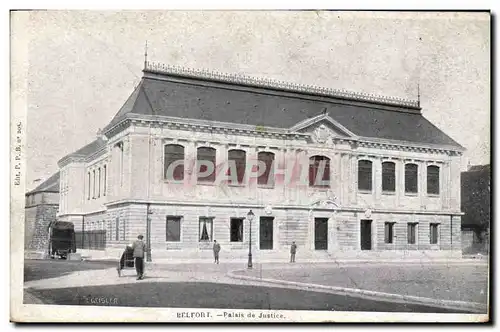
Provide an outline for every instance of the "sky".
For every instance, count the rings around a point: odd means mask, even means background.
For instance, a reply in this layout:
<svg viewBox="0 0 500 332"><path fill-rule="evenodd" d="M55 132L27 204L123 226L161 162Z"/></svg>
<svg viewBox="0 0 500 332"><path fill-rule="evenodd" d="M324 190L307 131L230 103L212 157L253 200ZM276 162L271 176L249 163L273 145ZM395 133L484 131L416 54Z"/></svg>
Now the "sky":
<svg viewBox="0 0 500 332"><path fill-rule="evenodd" d="M26 189L31 189L58 170L58 160L95 139L97 131L107 125L139 82L142 75L146 39L148 40L148 61L193 68L227 72L388 96L417 99L417 86L420 86L420 96L423 116L467 149L463 159L463 166L490 163L490 16L486 13L433 13L302 11L109 11L32 11L23 32L29 65L27 86Z"/></svg>

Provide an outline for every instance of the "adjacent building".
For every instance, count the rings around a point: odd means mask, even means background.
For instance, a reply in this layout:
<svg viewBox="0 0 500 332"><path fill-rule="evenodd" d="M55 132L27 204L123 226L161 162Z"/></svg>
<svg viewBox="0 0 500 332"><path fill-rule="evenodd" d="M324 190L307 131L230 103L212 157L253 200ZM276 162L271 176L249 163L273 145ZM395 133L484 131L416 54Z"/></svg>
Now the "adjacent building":
<svg viewBox="0 0 500 332"><path fill-rule="evenodd" d="M210 257L214 239L221 243L225 257L246 258L250 244L254 257L285 258L293 240L298 246L298 259L364 257L461 256L460 167L463 148L424 117L419 102L239 76L185 69L147 63L140 83L114 117L93 142L59 161L61 182L59 219L74 222L77 230L104 231L106 235L105 252L115 256L140 233L147 237L153 260L172 257ZM255 214L253 221L246 218L250 210Z"/></svg>
<svg viewBox="0 0 500 332"><path fill-rule="evenodd" d="M47 256L49 251L49 230L50 224L56 221L56 217L59 205L59 171L44 181L34 189L25 194L25 256L28 258L42 258Z"/></svg>
<svg viewBox="0 0 500 332"><path fill-rule="evenodd" d="M461 209L464 213L462 220L462 243L463 249L465 254L481 252L485 253L489 252L489 234L491 218L491 169L490 165L476 165L470 167L466 172L462 172L461 177Z"/></svg>

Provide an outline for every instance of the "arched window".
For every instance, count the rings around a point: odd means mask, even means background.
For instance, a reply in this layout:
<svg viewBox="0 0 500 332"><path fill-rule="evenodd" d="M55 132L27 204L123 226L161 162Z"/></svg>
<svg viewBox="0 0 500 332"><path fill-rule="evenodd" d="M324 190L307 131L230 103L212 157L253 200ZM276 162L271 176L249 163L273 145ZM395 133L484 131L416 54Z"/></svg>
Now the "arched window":
<svg viewBox="0 0 500 332"><path fill-rule="evenodd" d="M214 148L206 147L199 147L197 150L197 178L198 182L208 182L212 183L215 182L216 176L216 151Z"/></svg>
<svg viewBox="0 0 500 332"><path fill-rule="evenodd" d="M371 191L372 189L372 162L368 160L359 160L358 163L358 189L361 190Z"/></svg>
<svg viewBox="0 0 500 332"><path fill-rule="evenodd" d="M274 171L273 167L275 157L274 153L270 152L259 152L258 154L259 168L261 164L265 168L263 173L260 169L258 171L260 174L258 178L258 185L274 186Z"/></svg>
<svg viewBox="0 0 500 332"><path fill-rule="evenodd" d="M418 165L414 164L406 164L405 167L405 192L408 193L418 193Z"/></svg>
<svg viewBox="0 0 500 332"><path fill-rule="evenodd" d="M395 192L395 163L393 162L388 161L382 163L382 191L389 192Z"/></svg>
<svg viewBox="0 0 500 332"><path fill-rule="evenodd" d="M309 158L309 186L320 187L330 187L330 158L323 156L313 156Z"/></svg>
<svg viewBox="0 0 500 332"><path fill-rule="evenodd" d="M164 146L164 160L165 158L164 167L164 178L168 180L175 180L180 181L184 179L184 147L181 145L170 144Z"/></svg>
<svg viewBox="0 0 500 332"><path fill-rule="evenodd" d="M236 166L237 184L242 184L243 183L246 165L246 152L242 150L229 150L228 155L228 161L230 162L228 166L228 173L230 180L232 175L231 172L231 166L232 162L234 162Z"/></svg>
<svg viewBox="0 0 500 332"><path fill-rule="evenodd" d="M439 178L440 174L440 170L438 166L431 165L427 167L427 193L430 194L434 194L438 195L440 192L440 180Z"/></svg>

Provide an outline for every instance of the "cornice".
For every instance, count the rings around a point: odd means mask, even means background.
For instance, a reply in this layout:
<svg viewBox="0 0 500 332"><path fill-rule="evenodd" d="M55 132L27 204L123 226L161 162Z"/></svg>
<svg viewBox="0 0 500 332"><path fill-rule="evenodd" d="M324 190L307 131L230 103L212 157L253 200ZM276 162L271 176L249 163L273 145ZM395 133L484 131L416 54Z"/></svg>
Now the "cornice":
<svg viewBox="0 0 500 332"><path fill-rule="evenodd" d="M414 100L363 93L354 92L310 85L299 84L264 78L253 77L241 74L230 74L213 71L192 69L157 63L146 62L143 72L164 75L199 79L238 85L263 88L277 90L335 98L348 100L365 102L406 108L416 110L420 110L420 105L418 101Z"/></svg>
<svg viewBox="0 0 500 332"><path fill-rule="evenodd" d="M228 123L203 120L195 120L170 117L152 117L135 115L124 118L112 128L109 129L107 136L111 137L120 131L133 125L136 126L156 128L166 128L174 130L193 131L200 132L251 136L281 139L306 140L311 141L312 133L303 133L281 128L265 127L250 125ZM388 150L396 150L410 152L445 154L458 156L462 154L464 149L459 147L419 143L404 141L354 136L356 137L332 137L333 144L349 144L351 149L355 150L360 147ZM329 147L329 145L319 144L324 147ZM306 146L300 146L302 149Z"/></svg>
<svg viewBox="0 0 500 332"><path fill-rule="evenodd" d="M139 204L148 204L166 206L176 205L204 207L217 207L240 208L244 209L249 208L257 209L266 208L269 204L230 203L212 202L197 202L175 201L154 200L140 199L122 199L109 202L105 204L108 209L116 205ZM272 209L281 210L291 209L306 210L329 211L336 211L337 213L346 212L363 212L367 210L366 207L354 206L342 206L334 208L319 207L312 207L309 205L289 205L280 204L276 205L272 205ZM420 210L376 209L370 209L371 213L397 214L418 215L463 215L463 212L457 211L440 211Z"/></svg>

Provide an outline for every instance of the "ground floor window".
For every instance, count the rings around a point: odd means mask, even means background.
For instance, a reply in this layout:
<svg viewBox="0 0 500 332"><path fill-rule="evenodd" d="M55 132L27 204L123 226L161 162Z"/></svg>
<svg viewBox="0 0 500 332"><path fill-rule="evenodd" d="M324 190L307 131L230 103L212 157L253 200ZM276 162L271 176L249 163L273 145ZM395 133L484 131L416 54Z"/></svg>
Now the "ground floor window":
<svg viewBox="0 0 500 332"><path fill-rule="evenodd" d="M199 219L199 241L212 241L213 235L213 218L201 217Z"/></svg>
<svg viewBox="0 0 500 332"><path fill-rule="evenodd" d="M407 233L408 237L408 244L416 244L417 236L417 223L408 223L408 229Z"/></svg>
<svg viewBox="0 0 500 332"><path fill-rule="evenodd" d="M115 220L115 241L118 241L119 239L119 235L120 221L118 217Z"/></svg>
<svg viewBox="0 0 500 332"><path fill-rule="evenodd" d="M230 241L233 242L243 242L243 218L231 218L230 223Z"/></svg>
<svg viewBox="0 0 500 332"><path fill-rule="evenodd" d="M435 223L431 223L430 226L430 244L438 244L438 239L439 235L438 234L439 228L439 224Z"/></svg>
<svg viewBox="0 0 500 332"><path fill-rule="evenodd" d="M183 217L177 216L167 216L166 219L166 241L169 242L179 242L180 240L181 228L181 218Z"/></svg>
<svg viewBox="0 0 500 332"><path fill-rule="evenodd" d="M394 222L386 222L385 225L385 243L390 244L394 243Z"/></svg>

